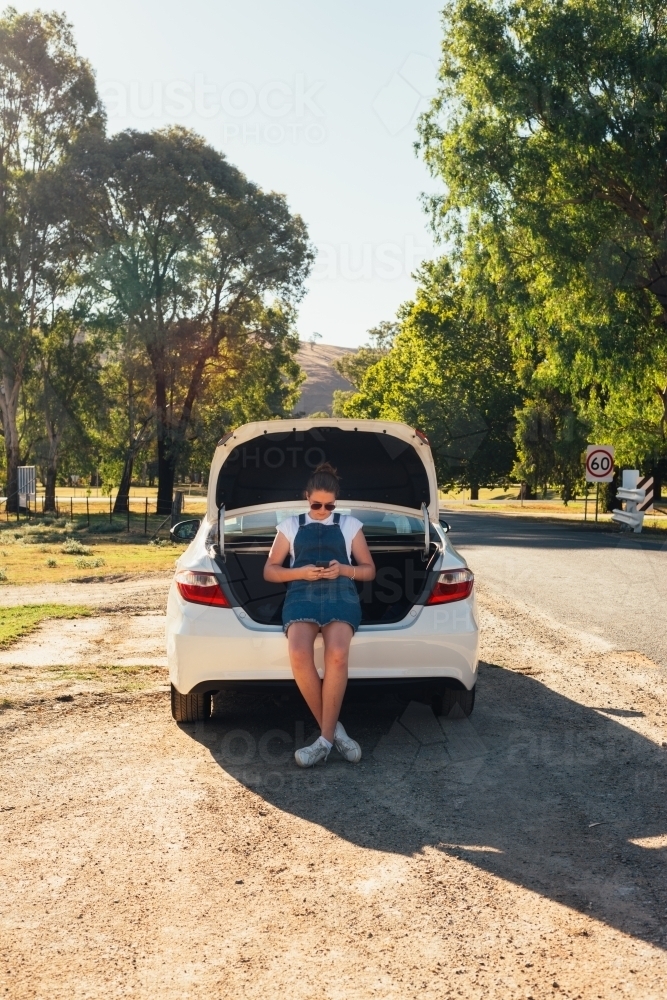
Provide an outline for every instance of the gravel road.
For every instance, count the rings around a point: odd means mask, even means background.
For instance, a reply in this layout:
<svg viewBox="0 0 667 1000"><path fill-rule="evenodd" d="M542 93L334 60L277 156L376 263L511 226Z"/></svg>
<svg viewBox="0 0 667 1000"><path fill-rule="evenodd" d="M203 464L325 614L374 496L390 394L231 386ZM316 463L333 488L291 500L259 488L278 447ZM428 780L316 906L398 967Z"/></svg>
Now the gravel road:
<svg viewBox="0 0 667 1000"><path fill-rule="evenodd" d="M425 704L351 692L343 719L364 748L364 760L354 768L335 756L311 773L293 767L294 746L308 738L311 724L298 697L219 699L211 723L177 727L170 718L163 675L142 691L112 693L99 670L95 682L29 676L22 701L0 714L0 819L4 847L0 864L0 995L47 1000L133 996L139 998L374 998L553 998L662 1000L667 973L667 674L629 630L617 643L601 619L592 633L545 589L524 587L520 554L512 555L512 587L502 586L507 569L477 538L454 535L477 572L484 656L472 719L436 719ZM525 548L529 577L537 576L541 562L564 569L559 547ZM569 549L573 564L590 562L592 547ZM38 634L14 649L27 655L40 640ZM1 685L20 667L0 666ZM151 627L158 630L160 616L149 607ZM158 670L150 649L148 679Z"/></svg>

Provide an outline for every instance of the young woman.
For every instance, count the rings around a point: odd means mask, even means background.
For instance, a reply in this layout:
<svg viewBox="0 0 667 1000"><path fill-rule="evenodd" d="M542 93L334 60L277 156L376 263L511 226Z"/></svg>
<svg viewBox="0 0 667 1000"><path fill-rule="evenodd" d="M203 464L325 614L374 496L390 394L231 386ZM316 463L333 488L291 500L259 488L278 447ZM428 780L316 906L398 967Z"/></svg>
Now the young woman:
<svg viewBox="0 0 667 1000"><path fill-rule="evenodd" d="M339 495L339 477L328 462L318 467L308 481L305 493L310 506L310 512L287 519L280 524L264 570L266 581L287 583L287 593L283 608L283 625L287 637L291 666L297 685L320 727L321 735L312 745L295 751L295 760L300 767L309 767L327 758L333 744L346 760L357 763L361 758L361 747L347 735L338 718L348 679L348 659L351 640L361 620L361 609L355 582L373 580L375 567L358 519L335 513L336 501ZM314 661L314 641L320 630L324 639L324 679L320 680ZM283 563L289 552L291 568L284 568Z"/></svg>

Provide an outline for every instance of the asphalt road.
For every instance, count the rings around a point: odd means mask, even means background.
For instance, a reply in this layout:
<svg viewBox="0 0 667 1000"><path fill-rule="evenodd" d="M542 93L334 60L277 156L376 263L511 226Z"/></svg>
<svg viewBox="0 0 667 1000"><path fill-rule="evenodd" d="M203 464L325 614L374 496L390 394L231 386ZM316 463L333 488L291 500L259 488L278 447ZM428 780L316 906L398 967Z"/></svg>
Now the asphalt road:
<svg viewBox="0 0 667 1000"><path fill-rule="evenodd" d="M445 513L452 529L451 540L467 560L481 584L503 597L522 602L552 616L557 622L602 637L621 649L639 651L667 668L667 540L647 535L624 534L566 523L547 523L508 515L458 511Z"/></svg>

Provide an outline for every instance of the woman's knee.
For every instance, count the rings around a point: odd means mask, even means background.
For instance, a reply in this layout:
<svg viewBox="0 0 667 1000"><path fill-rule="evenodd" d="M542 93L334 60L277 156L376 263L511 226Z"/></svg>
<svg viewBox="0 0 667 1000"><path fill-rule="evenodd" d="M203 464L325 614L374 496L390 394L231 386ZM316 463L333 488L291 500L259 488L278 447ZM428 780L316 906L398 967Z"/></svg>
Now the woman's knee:
<svg viewBox="0 0 667 1000"><path fill-rule="evenodd" d="M325 656L327 666L338 668L347 668L349 653L349 645L333 645L326 649Z"/></svg>

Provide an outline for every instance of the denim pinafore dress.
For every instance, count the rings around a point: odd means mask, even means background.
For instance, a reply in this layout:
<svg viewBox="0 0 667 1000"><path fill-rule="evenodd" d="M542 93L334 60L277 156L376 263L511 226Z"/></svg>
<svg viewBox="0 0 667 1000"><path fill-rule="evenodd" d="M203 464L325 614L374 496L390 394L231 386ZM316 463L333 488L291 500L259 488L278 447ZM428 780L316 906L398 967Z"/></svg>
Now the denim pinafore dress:
<svg viewBox="0 0 667 1000"><path fill-rule="evenodd" d="M296 580L289 582L282 612L283 626L286 634L290 624L301 621L311 622L324 626L336 621L347 622L356 632L361 620L361 608L356 586L350 578L340 576L335 580L320 580L316 581ZM329 525L316 522L306 523L306 515L299 515L299 527L294 540L294 561L292 569L334 559L343 564L350 565L345 542L340 526L340 514L334 514L333 523Z"/></svg>

